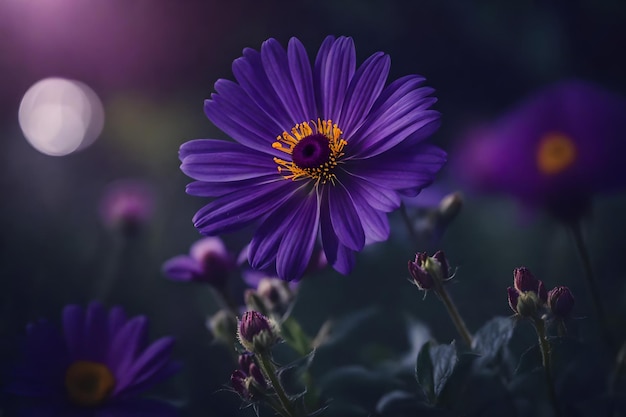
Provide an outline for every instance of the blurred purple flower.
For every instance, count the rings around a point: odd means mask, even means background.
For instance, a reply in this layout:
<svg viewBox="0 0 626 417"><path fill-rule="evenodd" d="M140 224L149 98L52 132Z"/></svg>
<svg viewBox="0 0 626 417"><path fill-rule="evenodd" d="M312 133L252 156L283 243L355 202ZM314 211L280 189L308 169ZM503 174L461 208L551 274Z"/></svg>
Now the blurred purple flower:
<svg viewBox="0 0 626 417"><path fill-rule="evenodd" d="M163 266L163 271L166 276L174 280L181 281L185 281L204 282L210 284L219 289L223 289L227 282L229 274L234 269L235 264L231 254L229 253L221 239L217 237L206 237L194 243L191 247L189 255L179 255L165 262Z"/></svg>
<svg viewBox="0 0 626 417"><path fill-rule="evenodd" d="M128 319L122 307L114 307L108 313L101 304L94 302L85 309L75 305L67 305L63 311L63 337L49 322L41 321L28 325L26 340L22 350L23 360L15 369L7 388L10 393L30 399L24 405L24 415L92 417L127 416L178 416L176 409L166 403L138 398L138 395L177 372L179 367L171 361L174 338L163 337L151 344L147 343L148 320L143 315Z"/></svg>
<svg viewBox="0 0 626 417"><path fill-rule="evenodd" d="M360 251L367 241L385 241L390 233L386 214L400 206L400 194L414 195L431 183L435 174L445 162L446 155L441 149L423 142L439 127L439 113L428 109L435 101L432 88L421 87L425 79L416 75L403 77L384 88L390 66L390 57L380 52L372 55L357 69L355 48L351 38L327 37L321 46L312 69L306 50L298 39L292 37L286 50L274 39L265 40L260 52L247 48L232 66L237 82L217 80L211 99L205 101L205 113L214 124L234 139L236 143L220 140L193 140L182 145L180 150L181 170L197 181L188 185L187 192L193 195L217 198L198 212L193 219L195 226L205 235L215 235L236 230L256 221L260 222L248 251L251 267L262 270L275 266L279 278L289 281L300 278L309 264L318 235L329 263L338 271L345 274L350 273L355 261L355 252Z"/></svg>
<svg viewBox="0 0 626 417"><path fill-rule="evenodd" d="M151 219L154 209L154 197L151 187L145 182L138 180L118 180L108 185L103 193L100 203L100 213L103 221L108 227L121 229L123 233L131 234L135 233L147 222Z"/></svg>
<svg viewBox="0 0 626 417"><path fill-rule="evenodd" d="M509 193L530 206L543 206L562 219L567 220L577 219L586 210L592 195L626 186L626 166L623 162L623 155L626 151L626 143L623 139L623 133L626 129L626 100L593 84L581 81L564 81L536 93L524 101L516 108L489 126L485 126L472 132L456 152L452 163L459 179L478 191L490 193Z"/></svg>

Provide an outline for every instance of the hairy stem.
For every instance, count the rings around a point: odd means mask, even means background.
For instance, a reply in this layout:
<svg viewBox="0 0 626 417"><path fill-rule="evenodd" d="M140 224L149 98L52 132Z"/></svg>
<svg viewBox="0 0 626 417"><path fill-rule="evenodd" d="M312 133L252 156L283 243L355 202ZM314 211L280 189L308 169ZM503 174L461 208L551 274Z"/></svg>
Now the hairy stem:
<svg viewBox="0 0 626 417"><path fill-rule="evenodd" d="M259 362L259 364L263 371L270 381L273 388L276 393L281 406L277 411L284 416L289 417L296 417L295 411L293 406L282 386L276 374L276 369L271 359L269 352L265 352L257 355Z"/></svg>
<svg viewBox="0 0 626 417"><path fill-rule="evenodd" d="M552 405L555 417L560 417L561 413L558 406L556 393L552 374L551 353L550 345L547 337L545 323L542 319L535 319L534 324L537 334L542 357L542 363L545 373L546 381L548 388L548 393L551 404Z"/></svg>

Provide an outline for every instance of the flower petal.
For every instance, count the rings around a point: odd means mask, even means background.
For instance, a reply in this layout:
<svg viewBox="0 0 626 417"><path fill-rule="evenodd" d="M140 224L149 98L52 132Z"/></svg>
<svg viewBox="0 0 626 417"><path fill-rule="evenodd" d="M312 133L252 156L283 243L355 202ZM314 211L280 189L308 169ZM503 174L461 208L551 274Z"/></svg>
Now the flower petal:
<svg viewBox="0 0 626 417"><path fill-rule="evenodd" d="M328 194L326 189L322 196L320 212L320 226L323 250L328 262L334 269L343 274L349 274L355 263L355 259L354 252L349 249L339 241L337 236L332 226L330 211L328 201Z"/></svg>
<svg viewBox="0 0 626 417"><path fill-rule="evenodd" d="M317 102L321 109L321 113L324 119L337 122L341 117L341 111L348 86L354 74L356 65L356 54L352 38L342 37L335 39L331 37L327 37L323 43L318 53L315 64L315 71L314 76Z"/></svg>
<svg viewBox="0 0 626 417"><path fill-rule="evenodd" d="M270 174L238 181L209 183L201 181L195 181L186 185L186 193L190 195L205 197L219 197L246 188L255 188L271 182L277 181L276 172Z"/></svg>
<svg viewBox="0 0 626 417"><path fill-rule="evenodd" d="M352 192L361 194L365 199L374 209L385 212L390 212L395 210L400 207L401 201L400 197L395 190L382 187L373 183L362 177L358 177L351 172L346 171L346 175L341 176L341 182Z"/></svg>
<svg viewBox="0 0 626 417"><path fill-rule="evenodd" d="M365 233L366 243L380 242L385 241L388 239L390 231L390 226L386 214L373 208L364 197L364 196L356 192L351 192L351 196Z"/></svg>
<svg viewBox="0 0 626 417"><path fill-rule="evenodd" d="M296 191L296 184L292 181L277 179L276 181L260 186L255 189L242 189L221 197L199 210L193 218L194 225L202 233L206 235L217 235L227 231L233 231L243 227L253 221L261 218L272 211Z"/></svg>
<svg viewBox="0 0 626 417"><path fill-rule="evenodd" d="M202 272L201 267L197 261L189 256L185 255L179 255L165 262L162 268L163 272L168 278L179 281L191 281Z"/></svg>
<svg viewBox="0 0 626 417"><path fill-rule="evenodd" d="M147 341L148 322L146 316L138 316L131 319L113 336L106 363L116 378L121 378L131 365Z"/></svg>
<svg viewBox="0 0 626 417"><path fill-rule="evenodd" d="M306 50L300 41L295 37L290 39L288 46L289 67L297 92L297 96L300 100L305 117L308 119L317 114L314 91L311 65Z"/></svg>
<svg viewBox="0 0 626 417"><path fill-rule="evenodd" d="M351 197L349 193L341 183L337 182L334 186L327 187L331 222L337 236L342 244L353 250L358 251L363 248L365 241L365 236L362 224Z"/></svg>
<svg viewBox="0 0 626 417"><path fill-rule="evenodd" d="M435 100L430 97L424 97L425 92L431 89L422 88L408 93L402 97L392 97L388 107L386 104L370 114L364 123L354 136L358 141L351 150L351 154L356 158L367 158L375 156L397 145L421 129L433 124L438 124L440 115L436 110L426 110Z"/></svg>
<svg viewBox="0 0 626 417"><path fill-rule="evenodd" d="M159 382L172 373L166 375L161 372L170 364L174 341L173 337L163 337L153 343L137 357L135 361L120 375L115 375L118 377L114 395L121 396L125 396L142 391Z"/></svg>
<svg viewBox="0 0 626 417"><path fill-rule="evenodd" d="M77 305L68 305L63 310L62 314L64 335L70 356L74 358L82 358L84 355L84 347L85 317L83 308Z"/></svg>
<svg viewBox="0 0 626 417"><path fill-rule="evenodd" d="M271 146L274 140L282 131L270 118L266 116L263 110L253 103L240 86L231 81L221 80L215 84L217 89L223 93L219 94L212 94L211 99L205 100L204 105L205 115L220 129L237 142L249 148L268 154L277 155L276 151Z"/></svg>
<svg viewBox="0 0 626 417"><path fill-rule="evenodd" d="M446 160L446 152L432 145L421 143L409 152L391 152L369 159L366 163L350 164L349 171L358 177L365 178L380 187L398 190L417 188L422 188L428 185L433 181L435 173L439 171Z"/></svg>
<svg viewBox="0 0 626 417"><path fill-rule="evenodd" d="M261 50L261 59L268 79L285 108L292 122L292 126L303 121L308 121L312 115L306 113L299 98L298 93L290 72L290 64L286 52L277 40L270 38L263 43Z"/></svg>
<svg viewBox="0 0 626 417"><path fill-rule="evenodd" d="M106 360L106 356L110 341L108 331L107 312L101 303L95 302L91 302L87 308L85 316L85 327L84 344L86 359L96 362L102 363Z"/></svg>
<svg viewBox="0 0 626 417"><path fill-rule="evenodd" d="M183 155L181 169L185 174L194 179L209 182L225 182L245 180L259 177L270 173L276 175L276 165L270 156L255 151L251 151L239 144L220 140L200 139L188 142L182 145L180 152Z"/></svg>
<svg viewBox="0 0 626 417"><path fill-rule="evenodd" d="M319 226L320 208L319 199L316 192L312 191L301 203L298 209L296 216L293 216L279 247L276 259L277 273L279 278L290 281L301 277L308 265L312 254Z"/></svg>
<svg viewBox="0 0 626 417"><path fill-rule="evenodd" d="M346 92L346 98L341 113L341 119L336 121L343 130L344 136L350 138L354 132L358 129L383 89L390 67L390 57L380 52L371 56L359 67Z"/></svg>
<svg viewBox="0 0 626 417"><path fill-rule="evenodd" d="M280 243L283 237L290 226L292 218L299 215L299 206L301 205L300 196L294 195L268 215L257 230L248 248L248 260L253 269L260 270L265 270L274 264Z"/></svg>
<svg viewBox="0 0 626 417"><path fill-rule="evenodd" d="M293 123L290 119L283 104L280 100L266 75L260 52L247 47L243 52L243 56L234 61L232 67L233 73L237 81L253 102L257 104L276 125L278 132L276 135L293 127Z"/></svg>

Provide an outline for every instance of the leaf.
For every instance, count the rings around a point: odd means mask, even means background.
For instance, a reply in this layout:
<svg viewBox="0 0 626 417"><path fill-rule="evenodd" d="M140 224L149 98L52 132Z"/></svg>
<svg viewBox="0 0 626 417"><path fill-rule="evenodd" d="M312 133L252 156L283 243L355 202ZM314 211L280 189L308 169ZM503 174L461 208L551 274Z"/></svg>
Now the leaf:
<svg viewBox="0 0 626 417"><path fill-rule="evenodd" d="M447 381L451 376L458 361L458 357L454 341L449 345L441 345L433 346L433 342L426 343L421 349L417 359L416 368L416 378L424 393L431 404L435 404L439 396L443 390Z"/></svg>
<svg viewBox="0 0 626 417"><path fill-rule="evenodd" d="M434 366L434 371L435 395L439 397L447 381L452 374L458 361L458 356L456 350L455 343L454 341L449 345L439 345L431 349L430 352Z"/></svg>
<svg viewBox="0 0 626 417"><path fill-rule="evenodd" d="M422 346L417 358L415 374L416 374L416 379L429 402L434 403L436 399L434 384L434 367L430 352L432 342L428 342Z"/></svg>
<svg viewBox="0 0 626 417"><path fill-rule="evenodd" d="M475 333L472 345L472 349L481 355L481 363L490 362L496 358L504 347L507 345L513 334L515 323L510 317L495 317L489 321Z"/></svg>
<svg viewBox="0 0 626 417"><path fill-rule="evenodd" d="M379 415L392 417L412 417L416 416L425 417L447 417L457 415L450 411L434 407L418 399L415 394L400 390L394 390L381 397L376 406L376 413Z"/></svg>
<svg viewBox="0 0 626 417"><path fill-rule="evenodd" d="M290 316L281 324L281 334L284 340L298 353L303 356L308 355L312 350L312 345L310 337L305 333L297 320Z"/></svg>

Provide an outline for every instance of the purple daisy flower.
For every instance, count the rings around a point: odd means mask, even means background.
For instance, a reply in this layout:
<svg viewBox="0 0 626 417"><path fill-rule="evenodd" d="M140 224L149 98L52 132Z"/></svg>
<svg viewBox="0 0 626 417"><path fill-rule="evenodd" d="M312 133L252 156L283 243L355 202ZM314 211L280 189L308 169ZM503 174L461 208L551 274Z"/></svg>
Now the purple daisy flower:
<svg viewBox="0 0 626 417"><path fill-rule="evenodd" d="M18 396L28 398L21 411L23 415L50 416L102 417L141 416L177 416L178 412L171 405L153 400L138 398L139 394L178 371L178 366L171 361L174 338L164 336L148 346L147 340L148 322L146 317L140 316L128 319L122 307L114 307L108 313L100 303L92 302L86 310L76 305L67 305L63 311L63 337L50 322L41 321L29 325L23 351L23 360L16 368L7 390Z"/></svg>
<svg viewBox="0 0 626 417"><path fill-rule="evenodd" d="M292 37L286 50L274 39L265 40L260 51L245 49L242 56L233 62L233 72L237 82L220 79L215 84L215 92L205 103L205 113L210 120L236 142L208 139L193 140L182 145L180 150L181 170L196 181L188 185L187 192L193 195L217 198L194 215L194 224L204 235L217 235L239 229L253 222L260 223L251 241L248 252L250 265L256 269L275 268L280 279L291 280L301 277L309 262L319 234L328 263L343 274L350 273L355 261L355 254L368 242L385 241L390 233L386 214L399 207L401 195L414 195L432 182L435 174L445 162L446 154L438 148L423 142L439 127L439 113L428 108L437 100L430 96L434 90L422 86L425 78L415 75L405 76L385 86L391 59L381 52L372 55L357 69L353 39L326 37L312 67L305 49L298 39Z"/></svg>
<svg viewBox="0 0 626 417"><path fill-rule="evenodd" d="M623 133L626 129L626 100L587 82L579 81L564 81L536 93L494 123L472 132L456 153L457 157L453 163L459 178L478 191L511 194L527 205L545 207L561 218L567 220L577 219L586 209L592 195L624 187L626 183L626 174L623 156L626 149Z"/></svg>
<svg viewBox="0 0 626 417"><path fill-rule="evenodd" d="M179 255L165 262L162 269L165 275L171 279L179 281L205 282L221 290L225 287L230 273L236 266L232 256L228 251L222 240L217 237L206 237L195 242L191 247L189 255Z"/></svg>

